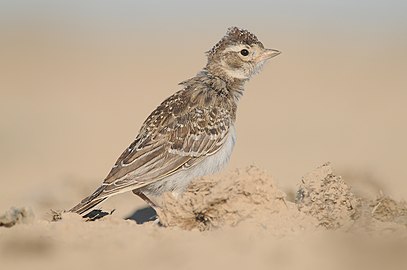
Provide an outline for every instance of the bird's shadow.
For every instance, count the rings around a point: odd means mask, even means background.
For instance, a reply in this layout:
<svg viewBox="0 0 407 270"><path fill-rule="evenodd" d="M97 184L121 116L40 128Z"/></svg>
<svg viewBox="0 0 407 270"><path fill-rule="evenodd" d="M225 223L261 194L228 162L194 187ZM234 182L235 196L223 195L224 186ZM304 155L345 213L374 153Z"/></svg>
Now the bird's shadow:
<svg viewBox="0 0 407 270"><path fill-rule="evenodd" d="M132 220L134 221L138 224L143 224L151 221L155 221L157 218L157 214L155 210L151 207L147 206L146 207L138 209L132 214L131 215L124 218L126 220ZM110 215L115 211L113 210L110 212L106 212L99 209L95 209L97 210L93 210L84 216L82 217L88 220L86 221L94 221L102 218L106 216Z"/></svg>
<svg viewBox="0 0 407 270"><path fill-rule="evenodd" d="M157 214L155 210L151 207L147 206L146 207L138 209L132 214L124 219L128 220L132 220L136 222L138 224L144 224L144 223L156 220L157 216Z"/></svg>
<svg viewBox="0 0 407 270"><path fill-rule="evenodd" d="M109 215L112 215L115 210L113 208L113 210L109 212L103 211L100 209L95 209L93 210L87 214L82 217L88 220L86 221L94 221L102 218Z"/></svg>

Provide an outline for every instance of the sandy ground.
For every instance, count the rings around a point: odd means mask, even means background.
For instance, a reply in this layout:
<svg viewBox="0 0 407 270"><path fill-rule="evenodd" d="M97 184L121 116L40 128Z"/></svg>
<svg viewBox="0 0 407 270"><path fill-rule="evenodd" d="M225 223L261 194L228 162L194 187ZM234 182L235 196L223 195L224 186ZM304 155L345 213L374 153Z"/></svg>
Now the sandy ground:
<svg viewBox="0 0 407 270"><path fill-rule="evenodd" d="M0 218L0 260L2 269L58 269L87 268L110 269L114 267L134 267L140 269L334 269L404 269L407 260L405 256L407 249L407 204L384 196L379 196L373 200L354 195L345 180L332 171L330 164L325 164L305 175L301 180L294 198L290 198L277 187L272 177L263 170L253 166L234 170L217 176L206 177L194 182L182 196L174 198L172 194L165 194L160 201L162 208L158 213L161 225L153 221L153 209L142 207L125 219L115 212L94 221L85 220L76 214L50 212L46 214L33 212L29 207L11 209ZM118 208L125 207L126 201L116 202ZM112 210L101 207L108 212Z"/></svg>
<svg viewBox="0 0 407 270"><path fill-rule="evenodd" d="M406 225L407 172L405 164L407 159L406 91L407 45L405 1L393 1L391 5L382 1L370 1L368 5L347 1L316 1L310 2L299 1L240 1L231 6L229 1L214 1L204 6L190 1L113 1L104 9L101 3L71 5L72 1L27 1L24 5L15 0L0 8L0 184L0 223L0 269L138 268L145 269L405 269L407 252ZM116 159L135 137L143 121L160 102L179 89L178 83L195 75L205 64L205 52L213 46L232 24L254 31L264 45L284 52L264 66L263 71L249 82L239 106L236 126L238 138L231 161L224 173L197 181L182 198L175 199L169 195L163 196L160 220L168 227L160 227L152 223L153 212L137 197L128 193L110 199L102 205L102 210L113 214L89 223L74 215L63 214L59 221L52 222L52 209L58 212L71 207L90 193L101 183ZM334 169L322 165L331 160Z"/></svg>

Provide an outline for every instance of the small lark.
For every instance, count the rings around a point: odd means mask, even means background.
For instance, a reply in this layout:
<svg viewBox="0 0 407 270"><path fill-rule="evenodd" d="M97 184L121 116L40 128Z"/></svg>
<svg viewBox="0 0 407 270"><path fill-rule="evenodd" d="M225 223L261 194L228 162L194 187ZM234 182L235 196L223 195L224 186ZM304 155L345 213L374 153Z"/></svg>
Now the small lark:
<svg viewBox="0 0 407 270"><path fill-rule="evenodd" d="M193 179L217 172L223 168L230 158L236 139L234 124L236 119L237 104L244 91L244 84L255 74L259 72L264 63L269 59L281 53L277 50L265 48L255 35L245 30L234 27L230 27L223 38L207 53L208 59L207 65L194 77L181 83L183 88L162 102L150 115L143 124L136 139L120 156L100 187L92 194L68 211L83 214L111 196L128 191L132 191L153 207L157 207L146 195L156 196L168 191L179 193L183 191Z"/></svg>

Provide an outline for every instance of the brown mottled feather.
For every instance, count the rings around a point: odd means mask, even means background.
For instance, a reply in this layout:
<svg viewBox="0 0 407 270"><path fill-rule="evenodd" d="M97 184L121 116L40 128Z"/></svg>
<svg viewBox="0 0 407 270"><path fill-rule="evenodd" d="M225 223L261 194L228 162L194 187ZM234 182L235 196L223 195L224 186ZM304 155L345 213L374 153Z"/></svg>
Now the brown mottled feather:
<svg viewBox="0 0 407 270"><path fill-rule="evenodd" d="M84 199L80 204L88 204L93 201L108 197L117 193L129 190L139 189L172 175L180 171L196 165L205 157L218 151L221 147L235 118L237 106L232 97L233 93L228 91L218 91L214 96L212 85L221 84L220 79L212 77L204 72L193 79L183 82L184 89L175 93L154 110L143 124L136 139L121 155L99 189L90 196ZM76 206L70 211L80 208Z"/></svg>

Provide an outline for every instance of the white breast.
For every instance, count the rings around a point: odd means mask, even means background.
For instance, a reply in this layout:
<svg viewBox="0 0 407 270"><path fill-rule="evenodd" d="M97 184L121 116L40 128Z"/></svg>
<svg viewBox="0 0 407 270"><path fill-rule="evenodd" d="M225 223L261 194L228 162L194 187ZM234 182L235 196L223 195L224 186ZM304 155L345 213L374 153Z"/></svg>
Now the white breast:
<svg viewBox="0 0 407 270"><path fill-rule="evenodd" d="M198 175L201 176L211 174L218 172L222 169L223 169L230 159L235 143L236 139L236 132L234 127L232 126L229 132L228 137L225 141L225 142L221 149L216 153L210 156L209 156L196 167L200 167L202 171L202 175Z"/></svg>

